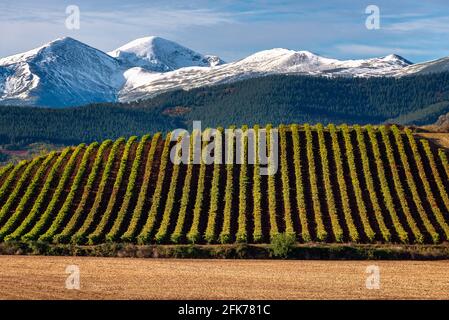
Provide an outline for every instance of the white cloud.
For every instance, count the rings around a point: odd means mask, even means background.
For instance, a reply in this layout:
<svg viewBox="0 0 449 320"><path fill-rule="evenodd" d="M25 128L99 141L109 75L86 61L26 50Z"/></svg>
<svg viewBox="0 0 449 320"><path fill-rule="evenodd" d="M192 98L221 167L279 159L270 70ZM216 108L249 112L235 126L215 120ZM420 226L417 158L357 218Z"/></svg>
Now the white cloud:
<svg viewBox="0 0 449 320"><path fill-rule="evenodd" d="M420 31L436 33L449 33L449 17L445 16L443 17L429 18L421 19L417 19L408 21L393 23L384 27L388 30L400 32L411 32Z"/></svg>
<svg viewBox="0 0 449 320"><path fill-rule="evenodd" d="M0 29L2 33L0 40L0 56L5 56L32 49L56 38L63 36L70 36L106 51L114 48L135 38L154 35L172 38L180 31L193 27L210 27L225 24L230 24L234 22L232 14L208 9L196 9L170 8L159 6L146 7L131 5L126 5L119 7L103 7L99 10L80 5L81 29L76 31L65 29L65 22L66 17L65 6L62 2L61 5L50 7L37 7L30 5L7 6L0 4L0 12L6 13L0 20Z"/></svg>
<svg viewBox="0 0 449 320"><path fill-rule="evenodd" d="M211 25L222 23L229 23L233 21L231 13L217 11L208 9L189 9L173 8L155 7L127 6L119 8L116 7L112 8L102 7L101 10L97 9L91 9L80 6L81 15L81 19L88 23L94 20L98 22L102 21L111 23L137 25L150 27L153 26L163 26L167 28L176 28L188 26ZM20 7L0 7L4 14L1 20L3 22L32 22L51 23L58 22L66 17L65 10L66 6L62 5L57 8L39 8L26 6Z"/></svg>

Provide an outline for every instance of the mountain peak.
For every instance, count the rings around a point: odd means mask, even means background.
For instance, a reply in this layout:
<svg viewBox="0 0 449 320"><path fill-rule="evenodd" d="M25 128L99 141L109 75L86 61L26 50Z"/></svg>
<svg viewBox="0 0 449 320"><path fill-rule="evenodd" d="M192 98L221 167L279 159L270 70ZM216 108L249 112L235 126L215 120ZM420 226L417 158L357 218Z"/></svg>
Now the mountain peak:
<svg viewBox="0 0 449 320"><path fill-rule="evenodd" d="M74 42L81 43L81 42L75 39L68 36L64 36L62 37L56 38L56 39L50 42L50 43L59 42Z"/></svg>
<svg viewBox="0 0 449 320"><path fill-rule="evenodd" d="M403 57L396 54L390 54L386 56L382 58L380 58L384 61L398 62L404 65L409 65L413 64L412 62L404 58Z"/></svg>
<svg viewBox="0 0 449 320"><path fill-rule="evenodd" d="M215 56L205 56L201 54L169 40L156 36L149 36L134 40L108 53L119 61L125 66L132 67L138 66L149 71L164 72L171 71L184 67L189 67L193 66L206 67L222 64L222 60Z"/></svg>
<svg viewBox="0 0 449 320"><path fill-rule="evenodd" d="M12 104L27 104L47 106L63 106L108 101L115 98L117 90L123 85L124 81L121 67L117 61L105 53L70 37L65 37L56 39L37 48L24 53L0 59L0 98Z"/></svg>

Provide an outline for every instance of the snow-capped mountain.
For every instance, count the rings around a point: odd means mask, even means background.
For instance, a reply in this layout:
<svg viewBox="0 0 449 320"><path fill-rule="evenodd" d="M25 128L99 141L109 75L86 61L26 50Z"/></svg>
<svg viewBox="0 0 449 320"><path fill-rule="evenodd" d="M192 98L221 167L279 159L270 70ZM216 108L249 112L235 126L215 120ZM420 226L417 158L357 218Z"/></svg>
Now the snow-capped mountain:
<svg viewBox="0 0 449 320"><path fill-rule="evenodd" d="M71 38L60 38L36 49L20 54L0 59L0 100L2 104L49 106L61 106L80 105L94 102L113 101L117 99L117 94L125 81L118 61L106 54Z"/></svg>
<svg viewBox="0 0 449 320"><path fill-rule="evenodd" d="M153 36L137 39L124 45L119 48L108 53L110 55L120 61L122 65L128 68L135 67L140 67L148 71L165 72L174 70L185 67L197 66L206 67L218 65L225 63L219 57L215 56L203 55L176 43L162 38Z"/></svg>
<svg viewBox="0 0 449 320"><path fill-rule="evenodd" d="M298 74L331 77L399 77L409 75L449 71L449 58L417 64L413 64L405 59L394 54L379 58L352 60L340 60L323 57L307 51L296 51L279 48L261 51L235 62L225 63L217 56L203 55L171 41L156 37L147 37L135 40L107 54L71 38L61 38L31 51L0 59L0 104L45 106L58 107L81 105L96 102L129 101L151 97L160 93L176 89L188 89L274 74Z"/></svg>
<svg viewBox="0 0 449 320"><path fill-rule="evenodd" d="M119 101L128 101L150 97L162 92L177 89L189 89L209 85L223 83L272 74L300 74L332 77L333 76L365 77L382 76L393 76L412 63L397 55L391 55L381 58L375 58L363 60L339 60L322 57L307 51L296 51L279 48L259 52L239 61L217 66L213 68L183 68L165 73L151 73L139 68L132 68L125 73L126 83L119 95Z"/></svg>

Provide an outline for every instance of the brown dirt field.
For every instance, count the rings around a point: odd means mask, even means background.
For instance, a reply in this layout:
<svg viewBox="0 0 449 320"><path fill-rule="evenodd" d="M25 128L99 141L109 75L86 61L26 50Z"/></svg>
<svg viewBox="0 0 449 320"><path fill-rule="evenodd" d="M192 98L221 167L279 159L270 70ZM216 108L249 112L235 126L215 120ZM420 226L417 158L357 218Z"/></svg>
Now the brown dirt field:
<svg viewBox="0 0 449 320"><path fill-rule="evenodd" d="M422 262L418 261L291 261L257 260L191 260L67 257L23 256L0 256L0 299L7 299L431 299L449 299L449 261ZM79 265L81 290L70 290L65 288L65 268L70 264ZM365 271L368 265L377 265L380 269L380 290L366 290L365 282L368 275Z"/></svg>

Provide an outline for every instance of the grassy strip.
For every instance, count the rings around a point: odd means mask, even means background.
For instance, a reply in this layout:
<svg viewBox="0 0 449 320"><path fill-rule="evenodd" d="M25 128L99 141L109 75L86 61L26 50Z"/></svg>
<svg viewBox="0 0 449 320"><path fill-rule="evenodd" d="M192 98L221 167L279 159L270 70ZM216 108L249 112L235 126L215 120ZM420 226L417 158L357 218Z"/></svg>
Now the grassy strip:
<svg viewBox="0 0 449 320"><path fill-rule="evenodd" d="M155 258L216 259L279 259L273 255L272 246L265 244L254 245L240 244L216 245L140 245L117 243L108 243L92 246L86 246L58 244L59 245L42 242L11 242L7 243L0 243L0 255L38 255L71 256L112 257ZM293 246L286 257L288 259L311 260L445 260L449 259L449 247L441 245L380 245L370 244L366 245L358 244L336 244L308 243Z"/></svg>

